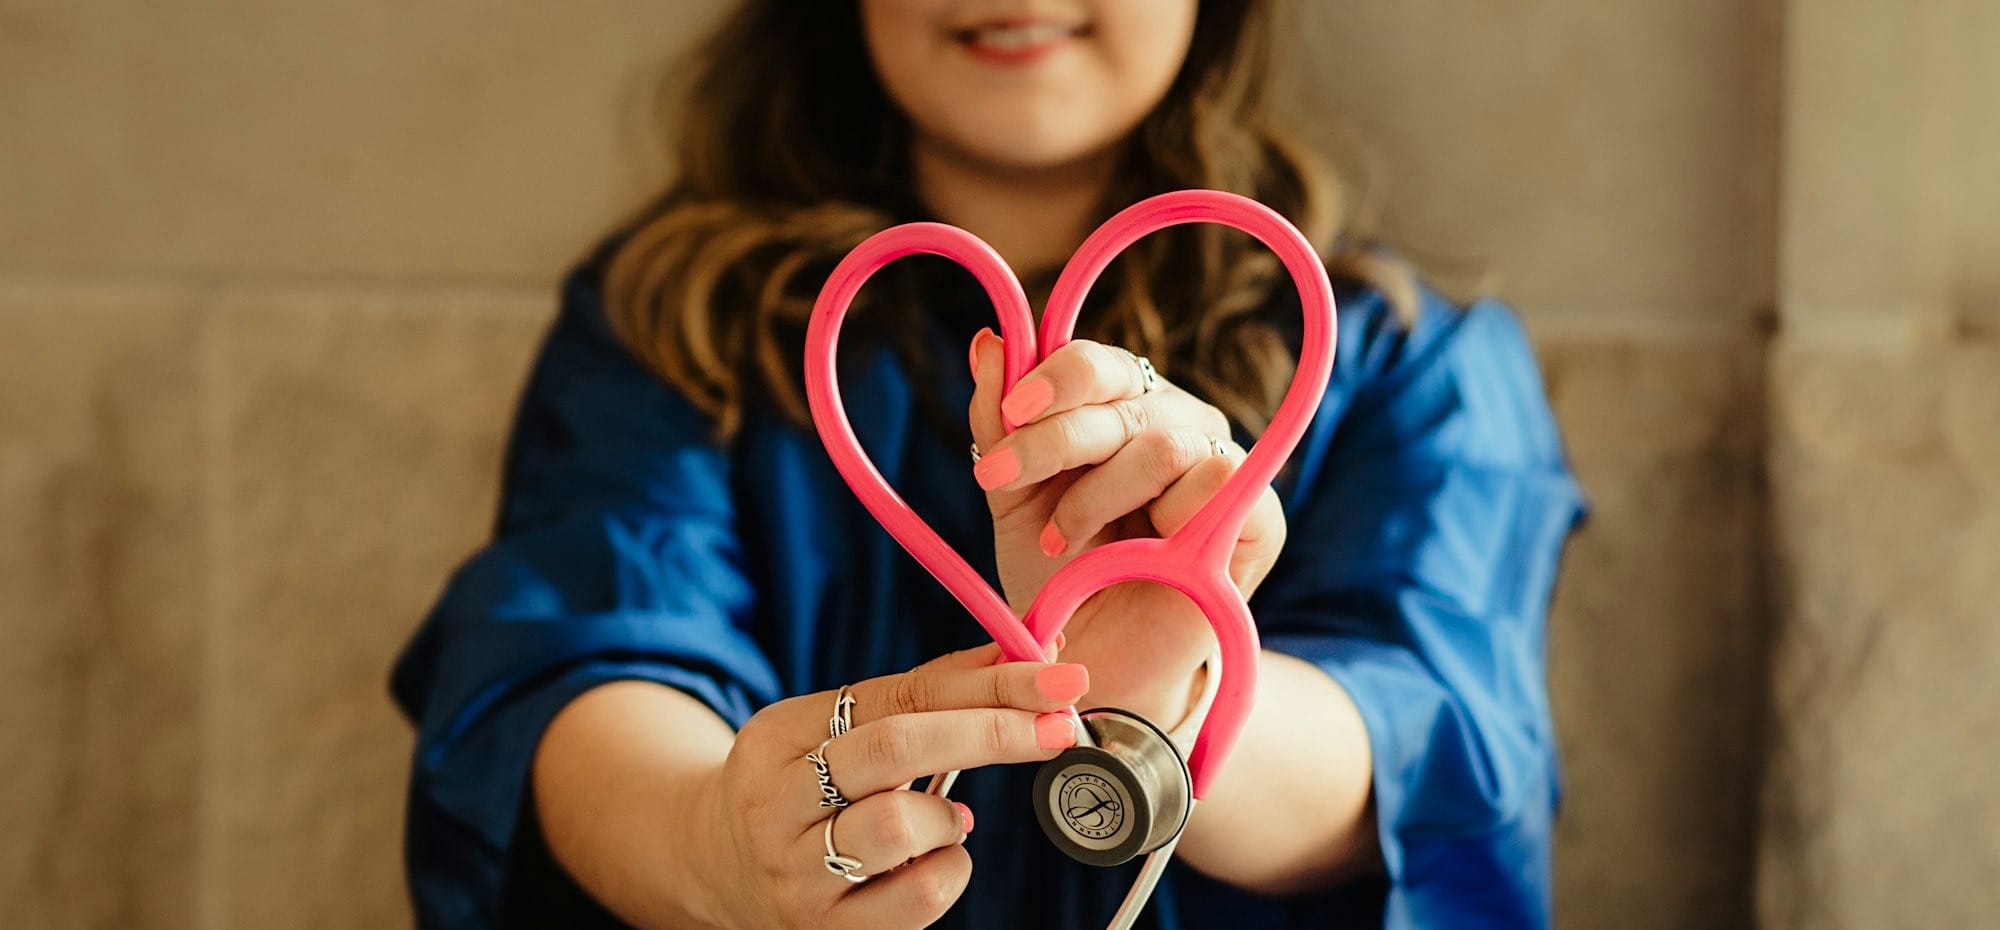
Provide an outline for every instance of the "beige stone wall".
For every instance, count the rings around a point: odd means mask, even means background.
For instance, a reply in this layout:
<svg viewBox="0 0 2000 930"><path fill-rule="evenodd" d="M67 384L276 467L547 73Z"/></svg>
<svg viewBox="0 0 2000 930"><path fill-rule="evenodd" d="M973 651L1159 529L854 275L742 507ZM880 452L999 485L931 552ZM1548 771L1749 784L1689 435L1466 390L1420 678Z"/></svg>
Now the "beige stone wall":
<svg viewBox="0 0 2000 930"><path fill-rule="evenodd" d="M2000 59L2000 7L1986 0L1941 0L1898 6L1855 0L1793 0L1787 15L1784 187L1780 210L1783 328L1770 374L1775 566L1783 610L1774 641L1773 744L1760 850L1759 914L1770 928L1990 927L2000 911L2000 548L2000 285Z"/></svg>
<svg viewBox="0 0 2000 930"><path fill-rule="evenodd" d="M407 733L385 698L388 658L489 520L505 418L564 265L659 177L637 119L648 75L718 3L141 3L0 1L0 631L0 927L164 930L408 925L398 862ZM2000 716L1999 560L2000 188L1984 154L2000 149L2000 77L1985 56L2000 28L1985 0L1597 3L1436 4L1351 0L1300 5L1294 105L1309 133L1373 176L1388 231L1446 268L1481 267L1529 321L1595 517L1572 547L1552 624L1553 685L1569 778L1558 848L1559 918L1569 928L1971 926L2000 906L2000 815L1987 799Z"/></svg>

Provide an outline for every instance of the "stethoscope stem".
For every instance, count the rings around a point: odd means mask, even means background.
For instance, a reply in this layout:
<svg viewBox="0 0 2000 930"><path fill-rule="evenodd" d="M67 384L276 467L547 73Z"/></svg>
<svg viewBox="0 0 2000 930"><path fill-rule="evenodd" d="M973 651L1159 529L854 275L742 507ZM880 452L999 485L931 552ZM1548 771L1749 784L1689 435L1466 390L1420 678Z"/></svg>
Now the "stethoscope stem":
<svg viewBox="0 0 2000 930"><path fill-rule="evenodd" d="M1131 930L1157 887L1178 846L1181 835L1177 833L1170 841L1147 856L1138 875L1106 930ZM940 797L947 796L959 772L953 771L933 776L926 792Z"/></svg>
<svg viewBox="0 0 2000 930"><path fill-rule="evenodd" d="M1148 855L1137 878L1106 930L1130 930L1137 921L1162 877L1178 845L1181 836L1177 833L1174 838L1158 849Z"/></svg>

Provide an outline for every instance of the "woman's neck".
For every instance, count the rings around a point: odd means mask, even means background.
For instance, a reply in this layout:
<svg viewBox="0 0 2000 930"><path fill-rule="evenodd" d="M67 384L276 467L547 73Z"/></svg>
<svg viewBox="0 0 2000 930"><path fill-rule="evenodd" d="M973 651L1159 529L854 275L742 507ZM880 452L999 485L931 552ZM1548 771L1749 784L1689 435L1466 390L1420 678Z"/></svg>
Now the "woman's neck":
<svg viewBox="0 0 2000 930"><path fill-rule="evenodd" d="M997 172L992 166L975 162L940 145L920 139L913 144L912 161L918 195L941 220L971 232L990 244L1022 278L1055 270L1063 264L1099 220L1098 214L1116 169L1118 152L1114 149L1055 168Z"/></svg>

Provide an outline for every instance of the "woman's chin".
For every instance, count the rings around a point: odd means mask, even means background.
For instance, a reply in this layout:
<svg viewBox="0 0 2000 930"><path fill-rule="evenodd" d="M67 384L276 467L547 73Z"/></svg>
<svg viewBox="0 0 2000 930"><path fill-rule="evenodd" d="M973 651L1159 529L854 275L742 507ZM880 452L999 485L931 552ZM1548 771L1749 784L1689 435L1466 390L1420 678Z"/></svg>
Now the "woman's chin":
<svg viewBox="0 0 2000 930"><path fill-rule="evenodd" d="M1107 141L1093 137L1079 138L1067 135L1022 133L1005 139L981 139L967 140L952 146L960 162L984 174L996 177L1017 178L1040 176L1055 178L1079 171L1101 172L1106 169L1106 157L1117 148L1117 140Z"/></svg>

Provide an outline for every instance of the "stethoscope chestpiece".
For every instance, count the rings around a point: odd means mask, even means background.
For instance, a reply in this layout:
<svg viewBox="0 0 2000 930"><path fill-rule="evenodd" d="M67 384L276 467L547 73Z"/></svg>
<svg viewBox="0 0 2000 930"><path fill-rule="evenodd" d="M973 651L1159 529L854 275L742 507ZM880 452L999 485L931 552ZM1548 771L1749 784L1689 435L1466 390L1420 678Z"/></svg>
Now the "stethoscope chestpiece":
<svg viewBox="0 0 2000 930"><path fill-rule="evenodd" d="M1182 754L1166 733L1139 715L1115 708L1101 708L1080 714L1093 745L1076 745L1042 766L1035 780L1032 805L1043 831L1066 855L1092 866L1114 866L1161 847L1176 837L1185 824L1192 804L1190 772Z"/></svg>

